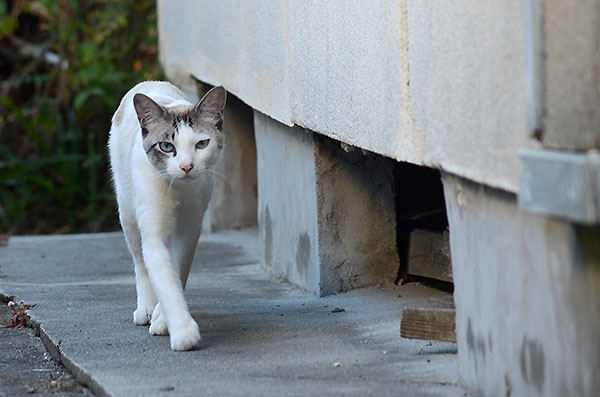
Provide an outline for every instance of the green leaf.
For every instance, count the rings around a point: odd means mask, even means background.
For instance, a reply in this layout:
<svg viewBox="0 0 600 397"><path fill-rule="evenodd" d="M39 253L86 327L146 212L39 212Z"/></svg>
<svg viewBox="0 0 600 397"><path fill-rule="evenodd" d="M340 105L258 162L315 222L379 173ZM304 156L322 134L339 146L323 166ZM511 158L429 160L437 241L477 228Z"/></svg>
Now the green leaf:
<svg viewBox="0 0 600 397"><path fill-rule="evenodd" d="M19 24L17 18L7 17L0 20L0 37L7 37L13 34L16 29L18 28Z"/></svg>

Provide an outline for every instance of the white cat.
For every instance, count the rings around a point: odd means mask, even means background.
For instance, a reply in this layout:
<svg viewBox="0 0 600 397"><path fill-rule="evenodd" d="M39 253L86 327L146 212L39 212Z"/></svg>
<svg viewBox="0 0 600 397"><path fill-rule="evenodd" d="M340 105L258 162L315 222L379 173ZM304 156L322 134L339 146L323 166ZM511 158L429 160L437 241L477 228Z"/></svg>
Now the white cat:
<svg viewBox="0 0 600 397"><path fill-rule="evenodd" d="M224 143L222 127L226 93L223 87L215 87L206 94L196 106L189 103L179 89L167 82L145 82L137 85L125 95L113 117L109 140L110 157L122 228L135 265L137 297L137 309L133 312L134 324L145 325L150 324L149 332L154 335L170 335L171 349L176 350L190 350L201 340L198 326L191 316L183 294L201 230L202 221L212 192L212 169L220 158Z"/></svg>

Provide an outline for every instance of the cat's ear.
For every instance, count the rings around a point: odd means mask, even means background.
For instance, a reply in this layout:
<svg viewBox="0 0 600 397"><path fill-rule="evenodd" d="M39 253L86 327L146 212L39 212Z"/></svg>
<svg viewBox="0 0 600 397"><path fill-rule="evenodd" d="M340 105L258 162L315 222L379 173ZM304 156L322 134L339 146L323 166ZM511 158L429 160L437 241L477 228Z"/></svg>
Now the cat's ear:
<svg viewBox="0 0 600 397"><path fill-rule="evenodd" d="M198 119L208 121L215 124L217 128L221 129L223 120L223 116L226 100L226 90L221 86L213 88L207 92L197 105L194 108L194 117Z"/></svg>
<svg viewBox="0 0 600 397"><path fill-rule="evenodd" d="M166 117L166 110L149 97L143 94L137 93L133 99L134 107L136 111L138 119L143 129L153 122L162 118Z"/></svg>

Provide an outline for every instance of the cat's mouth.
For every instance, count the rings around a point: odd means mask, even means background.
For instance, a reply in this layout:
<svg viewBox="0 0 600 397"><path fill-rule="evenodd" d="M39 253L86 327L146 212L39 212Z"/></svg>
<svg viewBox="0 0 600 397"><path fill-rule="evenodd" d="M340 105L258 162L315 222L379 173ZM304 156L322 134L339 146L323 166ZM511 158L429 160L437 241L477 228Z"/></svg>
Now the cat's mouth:
<svg viewBox="0 0 600 397"><path fill-rule="evenodd" d="M187 182L193 181L193 180L197 179L198 174L193 174L189 173L187 174L182 174L178 175L177 179L180 181Z"/></svg>
<svg viewBox="0 0 600 397"><path fill-rule="evenodd" d="M186 174L174 173L169 172L162 175L165 180L170 183L184 183L184 184L193 182L194 181L199 177L198 173L193 173L195 174L190 173Z"/></svg>

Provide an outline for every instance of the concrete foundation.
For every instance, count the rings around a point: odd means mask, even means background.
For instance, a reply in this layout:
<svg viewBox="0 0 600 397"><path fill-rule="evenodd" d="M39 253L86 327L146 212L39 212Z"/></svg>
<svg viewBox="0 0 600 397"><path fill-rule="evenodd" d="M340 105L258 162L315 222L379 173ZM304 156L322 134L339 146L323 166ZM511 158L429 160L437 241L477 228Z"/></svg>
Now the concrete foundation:
<svg viewBox="0 0 600 397"><path fill-rule="evenodd" d="M488 188L447 174L443 178L450 230L455 289L456 329L459 352L459 372L461 384L476 394L504 396L513 395L546 396L595 396L600 390L600 333L600 256L597 246L600 230L592 227L577 227L572 224L518 211L515 195Z"/></svg>
<svg viewBox="0 0 600 397"><path fill-rule="evenodd" d="M257 150L258 195L259 201L259 229L262 260L268 272L281 279L285 279L309 291L318 292L320 283L318 247L318 231L316 197L316 179L314 167L313 134L307 133L302 129L287 127L262 114L255 112L255 129Z"/></svg>
<svg viewBox="0 0 600 397"><path fill-rule="evenodd" d="M269 272L321 296L380 283L391 283L396 276L399 264L396 246L393 175L393 161L376 156L365 156L359 149L348 153L335 142L303 129L287 127L260 113L255 111L255 128L257 144L259 189L259 225L264 263Z"/></svg>

